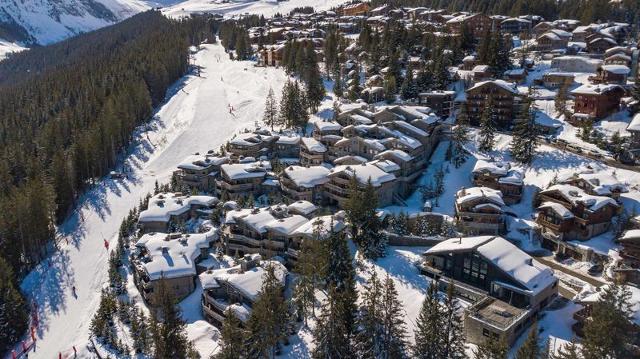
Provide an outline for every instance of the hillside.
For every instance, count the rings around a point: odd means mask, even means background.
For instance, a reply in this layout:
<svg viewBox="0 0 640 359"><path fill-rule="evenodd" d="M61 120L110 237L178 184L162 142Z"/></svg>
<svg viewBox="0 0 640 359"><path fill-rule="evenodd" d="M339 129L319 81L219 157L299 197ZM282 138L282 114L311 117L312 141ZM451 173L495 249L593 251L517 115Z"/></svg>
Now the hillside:
<svg viewBox="0 0 640 359"><path fill-rule="evenodd" d="M142 1L134 0L64 0L60 1L40 0L6 0L0 8L0 38L13 42L17 41L27 44L37 44L44 45L56 42L77 34L97 29L120 21L142 11L149 9L149 5Z"/></svg>

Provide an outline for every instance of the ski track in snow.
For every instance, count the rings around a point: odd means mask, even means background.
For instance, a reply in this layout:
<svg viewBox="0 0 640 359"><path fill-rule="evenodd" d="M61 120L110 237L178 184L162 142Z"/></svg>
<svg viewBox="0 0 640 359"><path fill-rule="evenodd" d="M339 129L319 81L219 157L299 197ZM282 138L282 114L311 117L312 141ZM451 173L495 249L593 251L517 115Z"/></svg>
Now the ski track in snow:
<svg viewBox="0 0 640 359"><path fill-rule="evenodd" d="M127 180L102 179L82 197L79 209L58 229L61 248L38 266L26 277L21 286L31 303L37 303L40 324L37 333L37 350L30 353L30 358L51 358L61 353L69 355L74 344L80 354L88 356L87 348L90 320L99 304L100 290L106 285L108 253L103 246L103 238L115 245L120 222L145 194L153 190L156 180L160 183L167 182L178 163L190 154L219 148L225 141L244 128L253 126L255 121L261 118L265 97L271 85L278 94L286 79L284 72L273 68L257 68L250 62L231 61L220 45L205 45L195 56L196 65L202 66L201 78L192 74L184 77L169 92L170 98L157 112L154 119L137 133L135 142L124 163L132 172ZM186 313L194 326L193 333L209 333L211 328L201 325L195 313ZM71 287L76 286L78 298L72 297ZM228 104L234 105L234 115L228 113Z"/></svg>

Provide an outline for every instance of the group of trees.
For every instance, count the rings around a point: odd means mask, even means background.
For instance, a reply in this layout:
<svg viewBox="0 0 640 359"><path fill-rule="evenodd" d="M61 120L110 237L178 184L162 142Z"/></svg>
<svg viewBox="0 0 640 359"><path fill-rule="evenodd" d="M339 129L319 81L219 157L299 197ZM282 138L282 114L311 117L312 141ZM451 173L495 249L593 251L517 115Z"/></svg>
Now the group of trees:
<svg viewBox="0 0 640 359"><path fill-rule="evenodd" d="M488 65L490 73L496 78L501 78L505 71L511 68L511 61L509 56L510 42L506 40L503 34L499 31L491 31L487 30L477 47L477 59L479 63Z"/></svg>
<svg viewBox="0 0 640 359"><path fill-rule="evenodd" d="M135 16L116 25L66 40L50 46L38 47L13 55L0 64L0 261L8 265L15 277L6 283L14 289L16 281L44 257L46 246L53 237L55 224L63 221L73 208L79 195L98 177L105 175L114 166L121 151L129 145L134 129L149 119L155 106L163 101L167 88L189 70L189 46L214 38L215 23L208 17L194 17L184 20L170 20L154 10ZM26 318L18 295L12 295L6 306L20 312L17 317ZM0 317L0 328L7 324ZM18 330L24 326L14 325Z"/></svg>
<svg viewBox="0 0 640 359"><path fill-rule="evenodd" d="M318 64L317 56L313 41L299 41L291 40L286 43L283 52L283 59L282 64L290 75L297 76L304 85L306 104L310 112L316 112L325 94L325 90L323 81Z"/></svg>
<svg viewBox="0 0 640 359"><path fill-rule="evenodd" d="M345 209L351 232L351 236L354 242L361 251L365 258L374 259L383 256L386 248L387 238L383 230L383 224L377 213L378 197L370 178L363 187L358 181L356 172L354 171L351 178L349 188L349 197L345 205Z"/></svg>
<svg viewBox="0 0 640 359"><path fill-rule="evenodd" d="M227 51L235 51L236 58L240 60L248 60L252 54L251 43L248 32L243 24L239 23L236 21L225 21L220 24L219 31L218 33L220 38L221 43Z"/></svg>

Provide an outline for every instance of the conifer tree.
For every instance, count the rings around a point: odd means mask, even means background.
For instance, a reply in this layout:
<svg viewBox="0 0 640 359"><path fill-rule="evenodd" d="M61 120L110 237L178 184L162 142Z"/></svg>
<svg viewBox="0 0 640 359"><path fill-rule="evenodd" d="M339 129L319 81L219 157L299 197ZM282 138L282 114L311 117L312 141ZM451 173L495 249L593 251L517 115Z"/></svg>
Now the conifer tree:
<svg viewBox="0 0 640 359"><path fill-rule="evenodd" d="M385 101L390 104L394 102L396 99L396 94L397 88L396 81L396 77L394 76L390 73L389 73L385 75L384 82L384 87Z"/></svg>
<svg viewBox="0 0 640 359"><path fill-rule="evenodd" d="M247 325L247 341L246 345L249 357L274 357L279 341L284 338L286 325L288 318L287 307L283 292L283 287L276 275L274 265L268 265L266 268L262 287L258 296L252 307L252 312Z"/></svg>
<svg viewBox="0 0 640 359"><path fill-rule="evenodd" d="M567 86L563 84L564 85L561 85L554 100L554 105L556 113L558 117L566 114L567 110L567 103L568 91Z"/></svg>
<svg viewBox="0 0 640 359"><path fill-rule="evenodd" d="M518 350L515 357L517 359L539 359L541 356L541 352L539 344L538 327L537 322L534 322L529 330L529 333L526 340Z"/></svg>
<svg viewBox="0 0 640 359"><path fill-rule="evenodd" d="M437 286L437 282L432 282L429 286L426 296L424 300L416 323L415 338L415 343L413 347L413 357L421 359L437 359L441 357L442 349L442 345L444 341L442 329L443 328L444 320L440 306Z"/></svg>
<svg viewBox="0 0 640 359"><path fill-rule="evenodd" d="M334 82L333 91L335 95L339 98L343 97L344 93L343 85L341 77L341 75L338 70L338 72L334 77Z"/></svg>
<svg viewBox="0 0 640 359"><path fill-rule="evenodd" d="M327 258L326 249L326 245L322 241L325 234L322 231L323 223L318 220L314 225L314 240L303 240L299 251L299 255L295 267L298 274L298 281L294 290L293 299L298 309L298 313L304 321L305 327L307 324L307 319L311 316L315 317L315 290L319 289L320 283L326 269L326 262Z"/></svg>
<svg viewBox="0 0 640 359"><path fill-rule="evenodd" d="M401 86L401 90L400 91L402 99L407 100L417 98L418 94L417 84L414 78L413 71L414 73L413 67L410 63L407 68L405 77L403 82Z"/></svg>
<svg viewBox="0 0 640 359"><path fill-rule="evenodd" d="M582 354L585 359L606 358L626 358L632 356L628 343L631 343L638 333L631 323L632 314L631 305L631 292L626 286L615 283L607 286L604 288L599 301L593 304L591 315L591 320L587 321L584 328L585 337L582 343Z"/></svg>
<svg viewBox="0 0 640 359"><path fill-rule="evenodd" d="M131 316L131 333L134 341L133 348L136 353L140 353L149 355L151 350L150 327L148 323L148 319L145 315L142 309L137 309L133 306Z"/></svg>
<svg viewBox="0 0 640 359"><path fill-rule="evenodd" d="M346 321L344 315L348 309L344 307L345 303L343 299L345 293L340 293L334 285L330 284L327 289L327 299L323 305L313 333L315 347L312 352L312 358L317 359L325 359L344 358L348 359L355 358L355 353L351 341L353 331L353 327Z"/></svg>
<svg viewBox="0 0 640 359"><path fill-rule="evenodd" d="M21 294L17 289L13 275L13 271L7 262L0 256L0 352L6 351L22 337L27 328L27 314L24 300Z"/></svg>
<svg viewBox="0 0 640 359"><path fill-rule="evenodd" d="M308 106L311 112L316 112L325 94L324 84L322 80L318 66L316 53L313 46L307 46L305 51L306 53L306 57L305 61L306 65L302 77L304 81L306 90L306 97Z"/></svg>
<svg viewBox="0 0 640 359"><path fill-rule="evenodd" d="M538 131L535 120L535 112L531 110L529 102L527 103L522 113L521 118L517 120L513 130L513 136L511 146L511 152L514 159L519 162L525 164L530 164L533 160L535 156L536 150L538 144L537 139L537 135Z"/></svg>
<svg viewBox="0 0 640 359"><path fill-rule="evenodd" d="M362 89L360 85L360 75L359 68L356 64L355 68L349 71L349 79L348 96L349 100L354 101L360 97Z"/></svg>
<svg viewBox="0 0 640 359"><path fill-rule="evenodd" d="M242 328L242 323L232 310L227 310L226 316L221 331L221 338L220 351L212 359L237 359L245 357L244 337L246 333Z"/></svg>
<svg viewBox="0 0 640 359"><path fill-rule="evenodd" d="M383 349L383 338L384 332L382 320L382 297L383 289L375 269L368 280L364 285L364 290L357 320L357 325L358 331L355 337L355 347L359 358L376 358L381 357L381 353Z"/></svg>
<svg viewBox="0 0 640 359"><path fill-rule="evenodd" d="M494 117L492 109L492 99L493 98L489 97L486 102L480 119L480 130L479 134L480 140L479 139L478 149L483 152L488 152L493 150L495 138L495 126Z"/></svg>
<svg viewBox="0 0 640 359"><path fill-rule="evenodd" d="M462 104L460 111L457 117L456 126L453 128L453 132L451 137L452 149L451 161L457 169L466 161L469 152L465 149L465 145L469 142L468 127L468 119L467 106L466 104Z"/></svg>
<svg viewBox="0 0 640 359"><path fill-rule="evenodd" d="M454 295L454 286L452 282L449 282L443 308L443 319L444 325L442 335L443 340L442 355L443 358L452 359L462 359L466 357L465 350L465 334L463 328L463 322L459 312L460 309L457 300Z"/></svg>
<svg viewBox="0 0 640 359"><path fill-rule="evenodd" d="M398 293L392 280L387 273L382 289L381 308L381 321L383 330L381 345L382 353L381 358L402 358L406 357L407 347L406 336L407 336L404 318L403 306L398 297Z"/></svg>
<svg viewBox="0 0 640 359"><path fill-rule="evenodd" d="M351 179L349 191L349 198L345 205L348 220L351 227L352 238L358 246L365 258L375 259L383 255L386 247L386 236L382 229L382 224L377 215L378 198L370 178L364 188L360 188L354 172L354 174Z"/></svg>
<svg viewBox="0 0 640 359"><path fill-rule="evenodd" d="M509 349L507 344L503 338L487 337L484 342L477 346L477 347L474 351L474 359L507 359L508 349Z"/></svg>
<svg viewBox="0 0 640 359"><path fill-rule="evenodd" d="M154 299L157 303L156 320L156 333L153 337L154 347L154 358L162 359L177 358L187 358L192 350L191 343L188 341L185 330L185 324L181 318L179 309L176 305L175 299L167 287L166 279L161 278L154 292Z"/></svg>
<svg viewBox="0 0 640 359"><path fill-rule="evenodd" d="M265 102L265 108L263 116L263 122L273 130L275 125L280 125L279 121L278 112L278 105L272 88L270 88Z"/></svg>

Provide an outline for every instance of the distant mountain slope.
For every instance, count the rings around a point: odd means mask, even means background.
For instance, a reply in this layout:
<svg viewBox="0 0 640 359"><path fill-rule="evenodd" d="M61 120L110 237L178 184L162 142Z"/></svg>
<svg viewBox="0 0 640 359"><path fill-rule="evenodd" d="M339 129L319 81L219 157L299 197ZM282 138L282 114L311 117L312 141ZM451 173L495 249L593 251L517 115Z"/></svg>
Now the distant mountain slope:
<svg viewBox="0 0 640 359"><path fill-rule="evenodd" d="M80 33L89 31L112 24L149 8L145 1L135 0L3 0L0 6L0 38L10 41L17 41L27 44L39 44L44 45L59 41Z"/></svg>

